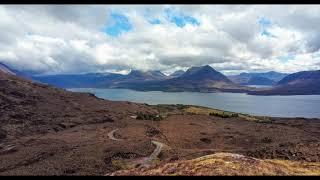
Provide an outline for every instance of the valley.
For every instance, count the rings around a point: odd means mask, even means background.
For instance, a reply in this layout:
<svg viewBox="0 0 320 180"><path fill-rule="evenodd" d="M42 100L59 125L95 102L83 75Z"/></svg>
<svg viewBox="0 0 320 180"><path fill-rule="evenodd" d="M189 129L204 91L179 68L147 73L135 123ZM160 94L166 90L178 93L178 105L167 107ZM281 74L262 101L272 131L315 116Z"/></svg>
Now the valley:
<svg viewBox="0 0 320 180"><path fill-rule="evenodd" d="M291 162L319 163L320 123L319 119L262 117L243 114L233 115L223 111L198 106L180 105L151 105L120 101L111 101L100 99L91 94L70 92L45 85L32 82L0 71L1 130L0 149L0 175L110 175L116 171L137 168L145 158L153 154L156 148L153 142L164 143L149 166L139 168L154 168L165 164L195 159L203 156L222 152L239 154L253 158L264 159L286 160ZM145 114L142 120L135 116L140 114ZM113 137L116 141L110 138L108 134L113 131ZM299 168L306 168L300 164Z"/></svg>
<svg viewBox="0 0 320 180"><path fill-rule="evenodd" d="M0 125L0 176L193 176L320 176L320 10L320 6L314 4L301 6L294 4L251 5L237 4L167 4L114 4L34 4L0 5Z"/></svg>

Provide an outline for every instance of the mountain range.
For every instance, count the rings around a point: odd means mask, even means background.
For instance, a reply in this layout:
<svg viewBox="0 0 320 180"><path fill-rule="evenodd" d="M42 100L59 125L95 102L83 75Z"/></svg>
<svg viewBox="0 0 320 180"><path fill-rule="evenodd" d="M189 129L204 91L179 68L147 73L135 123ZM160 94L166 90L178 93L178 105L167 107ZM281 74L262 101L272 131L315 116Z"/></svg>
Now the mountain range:
<svg viewBox="0 0 320 180"><path fill-rule="evenodd" d="M118 86L122 84L133 83L137 83L149 81L156 81L163 80L169 78L160 71L147 71L145 72L136 70L132 70L128 75L125 75L113 73L98 73L76 74L54 75L37 76L33 76L34 81L35 80L62 88L104 88L109 87Z"/></svg>
<svg viewBox="0 0 320 180"><path fill-rule="evenodd" d="M274 85L283 78L289 74L283 73L281 73L273 71L268 71L270 72L260 73L242 73L238 75L228 76L229 79L238 84L245 85L270 85L270 86Z"/></svg>
<svg viewBox="0 0 320 180"><path fill-rule="evenodd" d="M208 65L197 67L192 67L185 71L177 71L168 76L159 71L146 71L132 70L129 74L125 75L112 73L97 73L53 75L37 75L31 76L25 73L17 71L1 63L0 68L3 71L20 76L28 77L35 81L44 83L62 88L123 88L141 91L156 91L179 92L183 91L200 92L236 92L246 93L254 95L288 95L311 94L320 94L320 75L319 71L306 71L290 74L281 73L272 71L263 73L242 73L238 75L228 76L228 77ZM259 89L246 86L248 85L268 85L273 87L266 89Z"/></svg>
<svg viewBox="0 0 320 180"><path fill-rule="evenodd" d="M52 85L57 87L64 88L101 88L106 87L112 84L114 81L123 79L125 77L124 76L120 74L108 73L89 73L87 74L69 74L55 75L37 76L33 76L32 79L36 81Z"/></svg>
<svg viewBox="0 0 320 180"><path fill-rule="evenodd" d="M234 83L221 73L217 71L207 64L206 66L194 67L189 68L186 72L179 76L175 77L168 78L160 80L155 80L135 82L115 83L111 88L126 88L143 91L165 91L172 92L183 91L206 92L219 92L223 91L228 92L244 92L248 91L248 87L241 86Z"/></svg>
<svg viewBox="0 0 320 180"><path fill-rule="evenodd" d="M261 91L251 92L248 94L261 95L303 95L320 94L320 70L316 70L318 71L303 71L291 74L285 77L276 84L272 89L266 90Z"/></svg>
<svg viewBox="0 0 320 180"><path fill-rule="evenodd" d="M188 91L211 92L227 91L236 92L246 92L249 88L235 83L228 79L228 77L217 71L207 64L206 66L194 67L189 68L186 72L179 70L168 76L159 71L144 71L132 70L128 75L124 75L111 73L97 73L81 74L59 75L32 76L32 79L41 82L62 88L125 88L143 91L157 90L160 91Z"/></svg>

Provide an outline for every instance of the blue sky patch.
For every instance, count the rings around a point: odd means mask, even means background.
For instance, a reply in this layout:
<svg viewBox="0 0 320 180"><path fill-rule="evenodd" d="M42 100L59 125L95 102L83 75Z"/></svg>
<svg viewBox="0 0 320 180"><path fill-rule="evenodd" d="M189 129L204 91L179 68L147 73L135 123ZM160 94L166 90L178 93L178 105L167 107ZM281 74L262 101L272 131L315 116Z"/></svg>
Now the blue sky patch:
<svg viewBox="0 0 320 180"><path fill-rule="evenodd" d="M158 19L152 19L147 21L151 24L161 24L161 21Z"/></svg>
<svg viewBox="0 0 320 180"><path fill-rule="evenodd" d="M132 29L132 25L129 21L129 20L125 15L118 13L112 13L110 14L111 18L111 22L107 24L106 28L105 26L105 31L108 35L113 36L117 36L124 32L127 32L131 30Z"/></svg>
<svg viewBox="0 0 320 180"><path fill-rule="evenodd" d="M179 11L175 9L171 8L166 8L164 14L165 12L165 18L169 21L176 24L179 27L183 27L187 24L198 25L200 25L200 22L195 18L191 16L186 15Z"/></svg>
<svg viewBox="0 0 320 180"><path fill-rule="evenodd" d="M286 62L290 60L292 60L296 57L295 56L291 54L287 54L289 55L283 56L278 57L278 61L279 60L282 62Z"/></svg>
<svg viewBox="0 0 320 180"><path fill-rule="evenodd" d="M259 25L260 24L262 28L261 36L264 36L270 38L276 38L276 36L271 33L267 30L272 24L271 20L268 19L263 17L264 18L260 18L258 21Z"/></svg>
<svg viewBox="0 0 320 180"><path fill-rule="evenodd" d="M258 22L259 22L260 25L265 26L263 27L270 26L272 24L271 20L268 19L263 17L264 18L260 18Z"/></svg>
<svg viewBox="0 0 320 180"><path fill-rule="evenodd" d="M151 24L157 25L155 24L160 24L162 23L159 18L155 17L151 8L146 8L145 10L144 8L143 14L144 18Z"/></svg>

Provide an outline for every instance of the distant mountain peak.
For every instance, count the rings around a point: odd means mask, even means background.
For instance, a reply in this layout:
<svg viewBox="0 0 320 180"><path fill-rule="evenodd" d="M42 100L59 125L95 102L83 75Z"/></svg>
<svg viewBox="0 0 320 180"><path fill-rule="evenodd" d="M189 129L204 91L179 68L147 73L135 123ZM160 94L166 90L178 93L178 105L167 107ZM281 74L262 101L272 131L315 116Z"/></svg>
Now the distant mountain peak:
<svg viewBox="0 0 320 180"><path fill-rule="evenodd" d="M210 65L205 65L200 67L205 68L213 69Z"/></svg>
<svg viewBox="0 0 320 180"><path fill-rule="evenodd" d="M161 72L162 71L156 70L143 71L139 70L131 70L131 72L127 75L152 75L163 76L167 76Z"/></svg>
<svg viewBox="0 0 320 180"><path fill-rule="evenodd" d="M215 69L208 65L203 65L205 66L193 66L186 71L202 70L214 70L215 72Z"/></svg>
<svg viewBox="0 0 320 180"><path fill-rule="evenodd" d="M192 80L204 81L205 80L220 81L232 84L232 81L227 78L227 77L210 66L209 65L205 65L205 66L196 67L192 67L187 70L182 76L179 77L184 78L186 78Z"/></svg>

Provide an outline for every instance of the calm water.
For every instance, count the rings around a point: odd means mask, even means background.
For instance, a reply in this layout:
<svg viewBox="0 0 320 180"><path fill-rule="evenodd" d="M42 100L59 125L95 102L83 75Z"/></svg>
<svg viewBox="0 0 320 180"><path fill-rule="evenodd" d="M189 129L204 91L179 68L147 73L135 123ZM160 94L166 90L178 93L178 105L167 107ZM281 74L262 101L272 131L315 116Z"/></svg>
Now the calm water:
<svg viewBox="0 0 320 180"><path fill-rule="evenodd" d="M297 117L316 118L320 118L320 95L310 95L288 96L255 96L238 93L208 93L186 92L165 92L155 91L143 92L125 89L105 89L83 88L79 88L75 89L69 89L70 91L83 92L89 92L94 94L98 97L110 100L125 101L153 104L185 104L205 106L229 111L246 113L256 115L262 115L278 117Z"/></svg>

